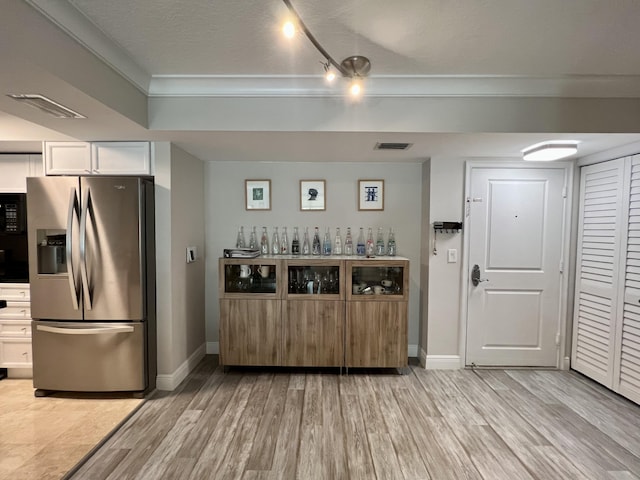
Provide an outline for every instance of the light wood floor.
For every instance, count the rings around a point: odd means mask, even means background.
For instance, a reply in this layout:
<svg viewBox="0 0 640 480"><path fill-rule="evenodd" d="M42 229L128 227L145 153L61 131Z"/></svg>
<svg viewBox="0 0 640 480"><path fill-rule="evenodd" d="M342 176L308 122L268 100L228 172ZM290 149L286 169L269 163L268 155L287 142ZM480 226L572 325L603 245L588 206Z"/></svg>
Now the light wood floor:
<svg viewBox="0 0 640 480"><path fill-rule="evenodd" d="M84 457L110 432L136 408L143 402L139 399L125 398L118 395L100 396L85 394L58 394L42 398L35 398L31 379L5 379L0 382L0 480L58 480Z"/></svg>
<svg viewBox="0 0 640 480"><path fill-rule="evenodd" d="M234 369L225 374L209 356L175 392L158 392L71 478L76 479L356 479L537 479L541 480L564 479L624 480L640 478L640 407L572 372L520 370L427 371L415 366L406 376L388 372L361 372L340 376L335 373L247 370Z"/></svg>

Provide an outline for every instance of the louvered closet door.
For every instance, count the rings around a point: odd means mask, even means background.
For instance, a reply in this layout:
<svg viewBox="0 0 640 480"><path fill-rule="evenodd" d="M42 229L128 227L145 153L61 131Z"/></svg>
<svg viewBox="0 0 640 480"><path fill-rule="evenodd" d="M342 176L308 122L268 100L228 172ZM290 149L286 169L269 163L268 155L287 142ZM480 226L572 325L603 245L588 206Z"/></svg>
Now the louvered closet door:
<svg viewBox="0 0 640 480"><path fill-rule="evenodd" d="M613 389L618 288L620 283L620 268L622 231L625 220L623 202L625 158L599 164L583 167L581 173L580 206L577 258L575 311L573 329L572 368Z"/></svg>
<svg viewBox="0 0 640 480"><path fill-rule="evenodd" d="M615 376L616 382L614 389L623 395L635 401L640 403L640 155L631 158L631 170L630 191L628 207L628 227L626 231L626 265L624 277L624 297L622 319L619 323L617 330L616 344L617 344Z"/></svg>

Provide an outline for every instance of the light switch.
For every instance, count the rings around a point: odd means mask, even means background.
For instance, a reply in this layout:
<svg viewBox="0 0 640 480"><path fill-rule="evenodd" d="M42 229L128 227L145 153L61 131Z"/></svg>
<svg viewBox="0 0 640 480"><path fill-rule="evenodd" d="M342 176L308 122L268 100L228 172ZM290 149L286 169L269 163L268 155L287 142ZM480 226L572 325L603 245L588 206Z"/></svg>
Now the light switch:
<svg viewBox="0 0 640 480"><path fill-rule="evenodd" d="M196 261L197 259L197 247L195 246L191 246L186 248L186 263L192 263Z"/></svg>
<svg viewBox="0 0 640 480"><path fill-rule="evenodd" d="M448 249L447 252L447 262L450 263L456 263L458 258L457 251L457 249Z"/></svg>

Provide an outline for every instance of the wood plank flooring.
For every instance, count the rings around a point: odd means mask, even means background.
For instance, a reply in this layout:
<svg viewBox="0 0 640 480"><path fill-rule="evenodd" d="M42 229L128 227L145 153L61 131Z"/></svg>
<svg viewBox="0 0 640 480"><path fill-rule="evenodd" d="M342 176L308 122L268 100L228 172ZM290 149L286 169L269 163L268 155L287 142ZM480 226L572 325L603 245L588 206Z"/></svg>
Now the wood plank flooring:
<svg viewBox="0 0 640 480"><path fill-rule="evenodd" d="M350 371L350 375L338 375L338 371L267 369L232 369L226 374L209 355L175 392L156 392L121 429L69 478L78 479L234 479L246 480L315 479L464 479L511 480L590 479L597 480L640 479L640 407L573 372L529 370L485 370L429 371L413 366L405 376L392 371Z"/></svg>

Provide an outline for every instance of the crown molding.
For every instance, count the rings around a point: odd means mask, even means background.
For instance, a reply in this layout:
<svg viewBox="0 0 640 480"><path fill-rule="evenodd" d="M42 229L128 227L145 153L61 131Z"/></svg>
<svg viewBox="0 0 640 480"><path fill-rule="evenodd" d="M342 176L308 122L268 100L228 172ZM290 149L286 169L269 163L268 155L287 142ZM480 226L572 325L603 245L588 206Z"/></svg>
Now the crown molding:
<svg viewBox="0 0 640 480"><path fill-rule="evenodd" d="M325 97L347 97L348 79L337 78L332 85L326 84L322 75L291 76L233 75L150 75L119 46L69 2L45 0L24 0L30 5L144 93L152 97L178 96L265 97L300 96ZM552 97L575 98L640 98L640 76L617 75L528 76L506 75L426 75L422 76L386 75L374 75L365 78L365 96L370 97Z"/></svg>
<svg viewBox="0 0 640 480"><path fill-rule="evenodd" d="M640 98L640 76L576 76L554 77L498 76L446 76L442 75L424 76L379 76L363 78L366 97L545 97L580 98ZM339 97L347 96L348 79L339 78L331 84L327 84L321 75L298 76L220 75L156 75L151 78L148 93L150 97L181 96L262 97L301 96Z"/></svg>

